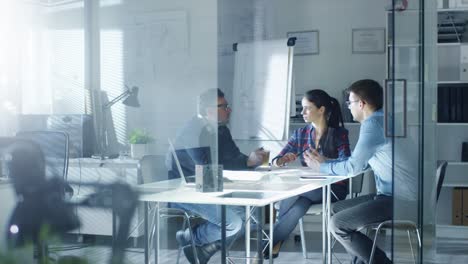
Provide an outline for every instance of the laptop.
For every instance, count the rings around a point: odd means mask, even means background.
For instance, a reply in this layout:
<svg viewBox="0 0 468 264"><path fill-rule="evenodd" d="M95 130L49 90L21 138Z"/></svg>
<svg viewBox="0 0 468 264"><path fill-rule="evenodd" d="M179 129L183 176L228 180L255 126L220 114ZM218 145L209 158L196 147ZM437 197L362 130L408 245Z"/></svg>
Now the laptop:
<svg viewBox="0 0 468 264"><path fill-rule="evenodd" d="M178 149L177 151L169 138L169 149L172 155L172 162L170 174L170 178L181 178L185 184L195 185L195 165L205 165L211 163L211 158L210 147L196 147L196 148Z"/></svg>

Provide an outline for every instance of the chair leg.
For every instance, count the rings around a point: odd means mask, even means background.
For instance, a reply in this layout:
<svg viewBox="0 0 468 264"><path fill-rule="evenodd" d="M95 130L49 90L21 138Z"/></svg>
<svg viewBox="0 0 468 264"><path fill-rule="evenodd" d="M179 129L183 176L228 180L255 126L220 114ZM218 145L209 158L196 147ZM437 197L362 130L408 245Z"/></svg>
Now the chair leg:
<svg viewBox="0 0 468 264"><path fill-rule="evenodd" d="M370 257L369 262L368 264L372 264L373 262L376 246L378 235L380 231L380 225L376 230L375 232L372 248Z"/></svg>
<svg viewBox="0 0 468 264"><path fill-rule="evenodd" d="M335 240L333 236L332 238L332 242L331 246L332 252L332 256L336 258L335 259L339 262L338 263L342 264L342 263L338 257L335 253L336 252L333 252L334 247L337 241L336 238Z"/></svg>
<svg viewBox="0 0 468 264"><path fill-rule="evenodd" d="M181 250L182 252L182 247L179 246L178 249L177 259L176 263L179 264L180 260ZM184 217L182 228L182 230L185 230L187 222L187 219Z"/></svg>
<svg viewBox="0 0 468 264"><path fill-rule="evenodd" d="M196 264L200 264L199 261L197 252L195 243L194 242L194 236L190 219L188 215L186 213L185 215L187 222L190 234L191 242L191 244L195 260Z"/></svg>
<svg viewBox="0 0 468 264"><path fill-rule="evenodd" d="M409 229L407 229L407 233L410 246L411 254L412 252L413 260L414 264L416 264L416 256L415 256L413 247L412 242L411 234Z"/></svg>
<svg viewBox="0 0 468 264"><path fill-rule="evenodd" d="M308 254L307 253L305 237L304 229L303 224L303 218L300 218L299 220L299 224L300 232L301 242L303 258L306 259L307 259Z"/></svg>
<svg viewBox="0 0 468 264"><path fill-rule="evenodd" d="M418 229L416 227L415 231L417 236L418 241L418 245L420 249L422 246L422 244L420 234Z"/></svg>

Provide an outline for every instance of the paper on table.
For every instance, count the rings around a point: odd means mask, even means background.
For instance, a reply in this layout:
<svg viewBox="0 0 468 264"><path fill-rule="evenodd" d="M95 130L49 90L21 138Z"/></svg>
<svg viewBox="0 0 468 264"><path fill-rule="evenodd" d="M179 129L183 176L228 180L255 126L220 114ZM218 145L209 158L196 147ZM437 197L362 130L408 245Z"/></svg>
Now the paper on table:
<svg viewBox="0 0 468 264"><path fill-rule="evenodd" d="M281 170L275 171L272 173L275 175L287 177L287 176L291 176L298 177L298 176L302 177L306 176L308 177L321 176L327 176L323 174L325 173L315 172L310 169L311 168L304 167L302 168L294 168Z"/></svg>
<svg viewBox="0 0 468 264"><path fill-rule="evenodd" d="M223 177L230 179L228 180L237 181L258 181L262 180L263 176L268 176L261 172L255 171L241 171L223 170Z"/></svg>
<svg viewBox="0 0 468 264"><path fill-rule="evenodd" d="M281 181L280 177L296 177L294 178L303 177L322 177L327 176L322 173L318 172L313 172L310 168L304 167L299 167L292 168L282 167L282 169L271 171L239 171L223 170L223 177L233 181L258 181L265 180L272 181L272 180Z"/></svg>

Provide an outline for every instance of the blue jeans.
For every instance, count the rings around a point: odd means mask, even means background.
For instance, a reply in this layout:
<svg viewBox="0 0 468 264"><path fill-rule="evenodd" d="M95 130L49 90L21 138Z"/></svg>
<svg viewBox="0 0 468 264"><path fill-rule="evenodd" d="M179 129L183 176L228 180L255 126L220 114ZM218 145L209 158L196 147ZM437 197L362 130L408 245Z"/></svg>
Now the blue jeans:
<svg viewBox="0 0 468 264"><path fill-rule="evenodd" d="M274 237L273 245L276 245L280 241L285 241L296 226L300 218L302 218L306 213L311 205L322 203L322 189L317 189L312 191L281 201L279 210L278 219L274 226ZM348 192L348 186L346 185L332 184L332 190L336 197L332 194L331 201L333 202L344 199Z"/></svg>
<svg viewBox="0 0 468 264"><path fill-rule="evenodd" d="M199 246L217 241L221 239L221 206L216 205L196 204L176 203L172 203L171 208L178 208L195 214L207 221L199 225L193 230L194 240L195 244ZM226 206L226 236L228 245L232 243L236 239L238 235L242 234L244 230L245 214L245 208L240 206Z"/></svg>

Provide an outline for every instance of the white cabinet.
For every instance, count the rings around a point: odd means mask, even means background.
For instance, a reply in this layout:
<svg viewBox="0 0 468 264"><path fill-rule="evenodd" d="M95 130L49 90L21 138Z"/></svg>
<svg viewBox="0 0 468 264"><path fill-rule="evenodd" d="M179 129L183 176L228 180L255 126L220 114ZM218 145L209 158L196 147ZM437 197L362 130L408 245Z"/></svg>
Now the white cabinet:
<svg viewBox="0 0 468 264"><path fill-rule="evenodd" d="M101 160L86 158L80 159L71 159L69 163L68 177L68 181L80 184L71 184L74 191L73 200L80 200L84 198L88 195L96 191L93 187L81 185L83 183L94 183L107 184L117 182L124 182L132 185L136 185L142 183L142 177L139 168L139 161L130 159L121 160L117 159L113 160ZM72 233L100 235L112 235L112 211L110 210L81 207L77 207L77 213L82 225L79 229L72 231ZM130 229L130 237L137 237L143 235L143 225L138 223L143 222L143 212L142 208L138 208L135 213Z"/></svg>

